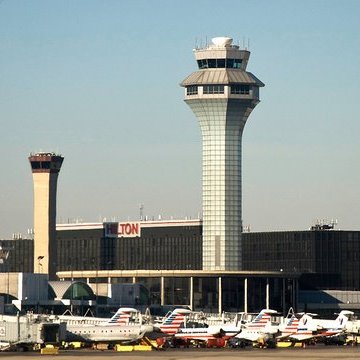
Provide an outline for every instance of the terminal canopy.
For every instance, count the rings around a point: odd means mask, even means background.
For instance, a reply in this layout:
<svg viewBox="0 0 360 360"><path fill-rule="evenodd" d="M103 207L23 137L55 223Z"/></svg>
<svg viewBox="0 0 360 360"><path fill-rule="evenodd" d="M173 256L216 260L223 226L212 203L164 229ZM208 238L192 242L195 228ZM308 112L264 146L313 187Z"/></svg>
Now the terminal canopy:
<svg viewBox="0 0 360 360"><path fill-rule="evenodd" d="M94 300L96 297L93 291L85 282L77 281L50 281L49 286L53 293L53 298L56 299L84 300Z"/></svg>

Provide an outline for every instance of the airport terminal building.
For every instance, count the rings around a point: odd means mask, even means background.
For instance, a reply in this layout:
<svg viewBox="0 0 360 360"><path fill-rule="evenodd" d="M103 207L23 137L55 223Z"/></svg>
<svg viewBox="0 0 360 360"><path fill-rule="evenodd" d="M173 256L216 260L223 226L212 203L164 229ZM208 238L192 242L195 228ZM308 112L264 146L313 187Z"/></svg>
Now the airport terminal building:
<svg viewBox="0 0 360 360"><path fill-rule="evenodd" d="M360 254L359 231L329 230L321 229L298 231L264 232L246 232L242 234L243 251L242 270L234 271L202 270L202 221L198 219L184 220L63 224L57 224L57 274L62 280L87 282L98 296L107 296L109 285L123 283L142 284L149 292L148 302L154 305L187 305L194 309L212 312L223 311L257 311L262 308L271 307L286 312L290 306L300 309L324 306L337 307L359 304L358 300L354 300L354 296L337 301L335 297L344 296L344 292L360 291L359 260ZM32 272L33 240L17 239L1 241L1 245L12 249L7 260L3 265L3 272ZM329 295L329 291L338 291L336 296Z"/></svg>

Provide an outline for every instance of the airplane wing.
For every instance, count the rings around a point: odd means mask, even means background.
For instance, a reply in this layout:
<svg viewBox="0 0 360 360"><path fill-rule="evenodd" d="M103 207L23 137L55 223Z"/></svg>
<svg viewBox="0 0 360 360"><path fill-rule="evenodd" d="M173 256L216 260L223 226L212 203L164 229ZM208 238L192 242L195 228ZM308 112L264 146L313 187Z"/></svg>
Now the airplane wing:
<svg viewBox="0 0 360 360"><path fill-rule="evenodd" d="M241 333L236 336L237 339L244 340L251 342L256 342L261 336L260 334L250 333L246 334L242 334L242 336Z"/></svg>
<svg viewBox="0 0 360 360"><path fill-rule="evenodd" d="M291 336L290 332L289 334L281 335L283 334L276 336L276 339L280 341L286 339L287 339Z"/></svg>
<svg viewBox="0 0 360 360"><path fill-rule="evenodd" d="M316 337L315 335L311 334L292 334L294 335L290 335L289 338L291 340L300 342L312 339Z"/></svg>
<svg viewBox="0 0 360 360"><path fill-rule="evenodd" d="M132 344L141 340L144 338L145 334L149 332L149 329L145 327L138 335L133 337L134 338L128 338L130 339L121 341L122 344Z"/></svg>
<svg viewBox="0 0 360 360"><path fill-rule="evenodd" d="M215 337L220 337L224 336L225 332L222 328L216 327L218 328L209 328L208 331L209 334Z"/></svg>

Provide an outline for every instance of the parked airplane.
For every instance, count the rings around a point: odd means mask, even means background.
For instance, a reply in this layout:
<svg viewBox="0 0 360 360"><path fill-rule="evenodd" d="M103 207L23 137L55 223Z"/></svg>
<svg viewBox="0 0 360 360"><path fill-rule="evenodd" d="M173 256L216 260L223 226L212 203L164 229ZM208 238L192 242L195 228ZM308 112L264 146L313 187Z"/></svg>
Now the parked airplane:
<svg viewBox="0 0 360 360"><path fill-rule="evenodd" d="M349 318L353 313L352 311L342 310L338 315L335 320L328 320L316 319L312 318L317 314L305 313L301 313L302 317L298 321L297 330L288 335L288 339L294 342L307 342L313 340L317 340L324 339L337 336L344 334L348 330L347 326ZM286 332L282 331L282 335L286 335Z"/></svg>
<svg viewBox="0 0 360 360"><path fill-rule="evenodd" d="M349 319L353 314L354 316L354 312L347 310L342 310L338 315L336 319L328 321L320 320L317 322L319 327L323 327L322 328L319 335L328 337L335 336L348 332L351 333L352 331L352 327L349 323Z"/></svg>
<svg viewBox="0 0 360 360"><path fill-rule="evenodd" d="M319 331L319 327L313 318L317 314L307 313L299 313L300 318L296 318L294 314L286 324L284 329L280 328L281 334L278 339L282 338L282 339L286 338L293 342L302 342L310 340L316 337Z"/></svg>
<svg viewBox="0 0 360 360"><path fill-rule="evenodd" d="M241 329L241 320L237 316L233 323L226 324L210 325L206 324L206 320L202 322L194 321L196 322L190 321L187 317L192 314L191 310L182 308L176 308L170 315L166 316L162 323L158 327L162 333L168 335L164 337L159 336L157 340L158 344L164 343L171 335L172 339L170 341L172 346L182 345L186 345L190 342L194 342L200 345L215 346L224 346L226 340L236 335Z"/></svg>
<svg viewBox="0 0 360 360"><path fill-rule="evenodd" d="M59 315L50 315L49 319L55 320L59 320L66 323L70 325L82 324L93 325L97 325L114 324L123 325L129 323L130 321L134 322L138 321L137 318L142 315L140 313L137 309L126 307L120 307L114 315L110 318L104 318L88 316Z"/></svg>
<svg viewBox="0 0 360 360"><path fill-rule="evenodd" d="M232 346L237 347L242 347L248 344L252 344L257 343L265 345L275 345L275 336L278 332L279 325L273 323L271 317L278 313L277 311L269 309L263 309L250 323L246 324L244 328L241 332L234 336L232 342Z"/></svg>
<svg viewBox="0 0 360 360"><path fill-rule="evenodd" d="M154 327L148 324L143 324L142 317L140 313L136 309L128 308L120 308L114 316L105 323L96 325L80 324L82 323L74 324L67 323L67 341L99 342L109 343L120 342L125 342L127 343L134 342L143 338L146 333L152 332ZM137 316L136 321L130 321L131 314L136 312Z"/></svg>
<svg viewBox="0 0 360 360"><path fill-rule="evenodd" d="M185 323L185 327L180 327L177 333L174 334L175 343L179 342L184 344L188 344L191 342L195 343L199 345L204 345L210 347L212 346L223 347L226 345L226 341L233 337L241 331L242 327L242 318L243 314L237 314L237 315L232 323L224 323L216 325L207 325L206 323L202 324L197 323L192 326L191 323Z"/></svg>

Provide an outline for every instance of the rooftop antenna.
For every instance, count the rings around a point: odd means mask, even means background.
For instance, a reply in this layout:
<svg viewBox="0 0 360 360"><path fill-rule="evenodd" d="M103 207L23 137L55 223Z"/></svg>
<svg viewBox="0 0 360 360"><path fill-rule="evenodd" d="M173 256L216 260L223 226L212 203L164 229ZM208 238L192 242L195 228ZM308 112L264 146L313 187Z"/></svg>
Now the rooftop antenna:
<svg viewBox="0 0 360 360"><path fill-rule="evenodd" d="M144 204L140 204L139 207L140 217L140 221L144 220L143 219L143 216Z"/></svg>

